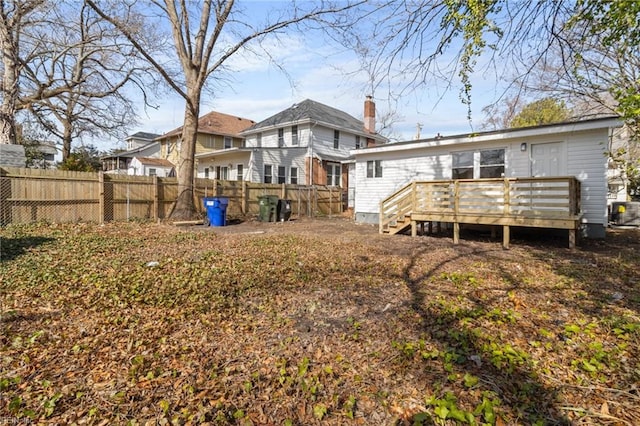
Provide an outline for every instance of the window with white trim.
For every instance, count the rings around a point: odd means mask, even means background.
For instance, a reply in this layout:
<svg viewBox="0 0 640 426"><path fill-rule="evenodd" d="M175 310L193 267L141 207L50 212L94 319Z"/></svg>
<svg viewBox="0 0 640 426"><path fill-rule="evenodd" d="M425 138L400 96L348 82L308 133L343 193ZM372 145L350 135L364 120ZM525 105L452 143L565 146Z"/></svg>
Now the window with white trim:
<svg viewBox="0 0 640 426"><path fill-rule="evenodd" d="M334 149L338 149L339 148L340 136L340 131L338 130L334 130L334 136L333 145Z"/></svg>
<svg viewBox="0 0 640 426"><path fill-rule="evenodd" d="M474 179L474 151L465 151L461 152L452 153L452 179Z"/></svg>
<svg viewBox="0 0 640 426"><path fill-rule="evenodd" d="M204 178L207 178L208 180L209 176L209 168L207 167L208 168L204 168Z"/></svg>
<svg viewBox="0 0 640 426"><path fill-rule="evenodd" d="M492 149L472 151L464 151L452 153L452 179L467 179L490 178L499 178L504 176L505 168L505 149L500 148L496 149Z"/></svg>
<svg viewBox="0 0 640 426"><path fill-rule="evenodd" d="M273 172L272 165L264 165L264 171L263 182L266 183L272 183L273 179Z"/></svg>
<svg viewBox="0 0 640 426"><path fill-rule="evenodd" d="M327 179L327 185L332 186L341 186L341 165L338 163L327 163L326 167Z"/></svg>
<svg viewBox="0 0 640 426"><path fill-rule="evenodd" d="M294 145L298 145L298 127L297 125L293 125L291 128L291 144Z"/></svg>
<svg viewBox="0 0 640 426"><path fill-rule="evenodd" d="M223 180L228 180L228 176L229 168L226 166L217 166L216 169L216 179Z"/></svg>
<svg viewBox="0 0 640 426"><path fill-rule="evenodd" d="M505 149L493 149L491 150L486 150L480 151L480 178L499 178L504 176L505 168Z"/></svg>
<svg viewBox="0 0 640 426"><path fill-rule="evenodd" d="M290 183L296 185L294 184L298 184L298 168L296 167L291 167L290 170Z"/></svg>
<svg viewBox="0 0 640 426"><path fill-rule="evenodd" d="M381 160L370 160L368 161L367 162L367 178L381 178L382 176L382 164Z"/></svg>
<svg viewBox="0 0 640 426"><path fill-rule="evenodd" d="M228 149L232 148L232 138L228 136L225 136L224 139L224 149Z"/></svg>
<svg viewBox="0 0 640 426"><path fill-rule="evenodd" d="M243 179L243 164L237 164L236 169L236 180L238 181L242 181Z"/></svg>
<svg viewBox="0 0 640 426"><path fill-rule="evenodd" d="M284 130L283 128L279 128L278 131L278 147L284 147Z"/></svg>
<svg viewBox="0 0 640 426"><path fill-rule="evenodd" d="M277 169L277 183L280 184L285 184L286 182L286 167L284 166L278 166Z"/></svg>
<svg viewBox="0 0 640 426"><path fill-rule="evenodd" d="M361 146L359 145L361 144L360 137L361 136L357 135L355 137L355 149L360 149Z"/></svg>

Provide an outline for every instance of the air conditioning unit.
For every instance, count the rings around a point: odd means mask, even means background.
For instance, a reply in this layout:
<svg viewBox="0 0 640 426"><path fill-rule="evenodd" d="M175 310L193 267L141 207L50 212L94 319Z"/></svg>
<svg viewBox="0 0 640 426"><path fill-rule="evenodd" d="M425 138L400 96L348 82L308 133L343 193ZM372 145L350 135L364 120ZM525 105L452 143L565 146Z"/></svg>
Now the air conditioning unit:
<svg viewBox="0 0 640 426"><path fill-rule="evenodd" d="M614 225L623 226L640 226L640 202L613 202L611 206L611 221Z"/></svg>

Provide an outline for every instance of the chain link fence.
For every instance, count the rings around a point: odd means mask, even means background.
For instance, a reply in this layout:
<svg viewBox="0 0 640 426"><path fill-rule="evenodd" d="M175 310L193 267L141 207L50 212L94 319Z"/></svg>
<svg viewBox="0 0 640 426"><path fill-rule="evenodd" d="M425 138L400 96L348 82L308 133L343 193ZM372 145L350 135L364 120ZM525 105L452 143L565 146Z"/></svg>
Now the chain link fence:
<svg viewBox="0 0 640 426"><path fill-rule="evenodd" d="M37 222L54 222L58 223L91 221L98 222L100 215L100 202L98 196L98 181L94 176L75 174L71 176L60 176L38 173L30 174L25 172L8 176L4 175L0 176L0 225L17 224Z"/></svg>

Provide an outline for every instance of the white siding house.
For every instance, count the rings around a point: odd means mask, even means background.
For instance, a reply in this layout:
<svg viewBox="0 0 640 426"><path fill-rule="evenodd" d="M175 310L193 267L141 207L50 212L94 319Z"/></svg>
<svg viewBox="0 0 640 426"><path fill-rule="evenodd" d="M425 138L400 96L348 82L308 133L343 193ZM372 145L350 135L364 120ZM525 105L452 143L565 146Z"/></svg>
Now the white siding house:
<svg viewBox="0 0 640 426"><path fill-rule="evenodd" d="M604 237L607 224L608 172L606 153L610 146L613 129L622 126L620 120L611 117L585 121L455 136L443 137L391 144L354 151L356 188L355 199L355 218L357 222L377 223L379 219L379 209L381 201L412 181L423 180L493 177L528 177L575 176L581 183L581 210L587 235L591 237Z"/></svg>
<svg viewBox="0 0 640 426"><path fill-rule="evenodd" d="M236 179L232 169L242 166L242 179L253 182L297 184L310 185L315 184L347 187L348 183L347 165L353 158L349 151L370 145L387 142L385 138L364 127L365 123L344 112L311 100L304 100L248 128L239 134L245 138L243 147L196 155L199 165L197 175L201 177ZM373 101L369 97L365 102L365 116L369 114L367 122L375 124Z"/></svg>
<svg viewBox="0 0 640 426"><path fill-rule="evenodd" d="M161 136L156 134L144 132L138 132L129 136L125 139L127 146L127 151L110 154L101 158L102 164L102 168L105 173L116 174L132 174L130 173L132 159L135 157L144 158L159 158L160 154L160 142L154 142L154 138ZM141 170L139 167L133 170Z"/></svg>
<svg viewBox="0 0 640 426"><path fill-rule="evenodd" d="M128 175L145 176L171 177L175 176L175 170L173 164L167 160L158 158L134 157L131 161L128 170Z"/></svg>

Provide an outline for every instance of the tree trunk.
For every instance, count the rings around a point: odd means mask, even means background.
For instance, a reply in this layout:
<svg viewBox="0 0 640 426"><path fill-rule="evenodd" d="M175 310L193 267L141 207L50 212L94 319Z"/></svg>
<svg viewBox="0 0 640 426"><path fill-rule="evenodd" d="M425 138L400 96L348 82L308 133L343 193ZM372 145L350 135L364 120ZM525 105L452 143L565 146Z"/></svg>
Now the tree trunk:
<svg viewBox="0 0 640 426"><path fill-rule="evenodd" d="M18 70L17 47L12 36L11 28L2 25L0 28L0 44L2 47L3 66L4 70L2 84L2 103L0 107L0 143L9 144L17 144L16 135L15 115L17 110L18 92Z"/></svg>
<svg viewBox="0 0 640 426"><path fill-rule="evenodd" d="M71 152L72 136L72 124L67 121L63 122L64 130L63 128L62 147L62 162L66 161L69 157Z"/></svg>
<svg viewBox="0 0 640 426"><path fill-rule="evenodd" d="M182 131L177 168L178 192L176 203L169 217L174 220L191 220L196 217L197 213L194 201L194 159L196 142L197 138L199 107L200 102L191 97L191 102L187 102L185 109L185 117Z"/></svg>

